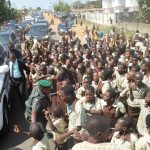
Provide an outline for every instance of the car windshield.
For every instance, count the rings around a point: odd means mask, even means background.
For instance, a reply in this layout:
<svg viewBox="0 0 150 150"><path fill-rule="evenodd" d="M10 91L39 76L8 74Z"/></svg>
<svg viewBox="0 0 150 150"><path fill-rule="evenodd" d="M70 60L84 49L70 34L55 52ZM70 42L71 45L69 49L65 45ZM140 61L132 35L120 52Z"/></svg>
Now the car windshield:
<svg viewBox="0 0 150 150"><path fill-rule="evenodd" d="M44 21L38 21L38 23L46 23L47 24L49 22L42 20Z"/></svg>
<svg viewBox="0 0 150 150"><path fill-rule="evenodd" d="M20 26L25 27L27 27L25 26L31 22L29 22L25 21L27 22L22 22L21 21Z"/></svg>
<svg viewBox="0 0 150 150"><path fill-rule="evenodd" d="M59 28L62 29L66 29L66 26L64 25L59 25Z"/></svg>
<svg viewBox="0 0 150 150"><path fill-rule="evenodd" d="M9 42L9 35L7 34L0 34L0 42L3 44L8 44Z"/></svg>
<svg viewBox="0 0 150 150"><path fill-rule="evenodd" d="M14 29L15 25L11 23L9 23L4 26L11 29Z"/></svg>
<svg viewBox="0 0 150 150"><path fill-rule="evenodd" d="M31 27L28 33L29 34L43 33L47 33L48 30L47 30L46 26L34 26L32 27Z"/></svg>

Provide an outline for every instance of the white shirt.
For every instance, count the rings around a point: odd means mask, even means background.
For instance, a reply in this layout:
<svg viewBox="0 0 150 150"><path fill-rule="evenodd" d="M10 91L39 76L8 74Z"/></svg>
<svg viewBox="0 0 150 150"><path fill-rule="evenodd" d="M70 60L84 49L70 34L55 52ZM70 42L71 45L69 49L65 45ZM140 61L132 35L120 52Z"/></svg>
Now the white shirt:
<svg viewBox="0 0 150 150"><path fill-rule="evenodd" d="M43 144L40 140L37 144L32 147L32 150L48 150L46 145L44 144Z"/></svg>
<svg viewBox="0 0 150 150"><path fill-rule="evenodd" d="M17 59L16 59L14 63L13 63L11 60L9 64L10 72L10 76L15 78L19 78L22 77L20 72Z"/></svg>
<svg viewBox="0 0 150 150"><path fill-rule="evenodd" d="M43 139L36 144L37 145L32 146L32 150L54 150L54 148L53 148L55 145L52 139L48 139L47 137L47 133L44 133L44 135Z"/></svg>
<svg viewBox="0 0 150 150"><path fill-rule="evenodd" d="M150 136L147 132L143 137L140 138L136 144L135 150L150 150L150 145L149 147L150 141Z"/></svg>
<svg viewBox="0 0 150 150"><path fill-rule="evenodd" d="M32 54L36 51L39 45L39 41L38 43L37 39L33 39L33 45L31 49Z"/></svg>

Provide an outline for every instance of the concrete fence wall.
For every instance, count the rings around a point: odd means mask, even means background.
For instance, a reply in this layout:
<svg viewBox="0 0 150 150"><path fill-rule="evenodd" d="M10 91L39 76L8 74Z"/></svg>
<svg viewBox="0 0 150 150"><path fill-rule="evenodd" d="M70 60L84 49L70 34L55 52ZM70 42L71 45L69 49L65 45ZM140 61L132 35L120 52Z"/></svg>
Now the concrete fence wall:
<svg viewBox="0 0 150 150"><path fill-rule="evenodd" d="M81 18L85 18L85 19L94 23L97 23L103 25L108 25L106 26L114 25L118 27L118 28L122 28L123 27L124 29L128 29L132 31L136 31L137 29L141 31L139 32L145 33L149 33L150 35L150 24L139 23L135 23L127 22L124 20L118 19L118 14L112 13L106 13L102 11L89 11L81 13ZM112 19L112 23L111 25L110 17ZM130 17L129 13L128 16Z"/></svg>
<svg viewBox="0 0 150 150"><path fill-rule="evenodd" d="M135 23L123 22L125 23L121 23L117 25L117 26L121 28L121 27L125 27L123 28L133 31L139 30L141 33L149 33L150 35L150 24L139 23Z"/></svg>

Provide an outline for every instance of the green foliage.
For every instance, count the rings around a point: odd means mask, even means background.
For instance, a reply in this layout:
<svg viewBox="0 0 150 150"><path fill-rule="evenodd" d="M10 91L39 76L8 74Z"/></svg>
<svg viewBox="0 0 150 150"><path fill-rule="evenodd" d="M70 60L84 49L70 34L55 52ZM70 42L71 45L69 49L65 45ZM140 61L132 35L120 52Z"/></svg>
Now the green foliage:
<svg viewBox="0 0 150 150"><path fill-rule="evenodd" d="M84 4L82 3L78 0L78 1L73 2L72 7L74 9L80 9L84 8Z"/></svg>
<svg viewBox="0 0 150 150"><path fill-rule="evenodd" d="M138 18L140 21L140 22L149 23L150 23L150 0L138 0L139 9Z"/></svg>
<svg viewBox="0 0 150 150"><path fill-rule="evenodd" d="M2 23L6 20L9 20L16 19L16 20L20 19L21 15L21 14L22 13L17 10L11 7L11 5L10 0L0 0L0 23Z"/></svg>
<svg viewBox="0 0 150 150"><path fill-rule="evenodd" d="M102 0L96 0L95 3L95 8L102 8Z"/></svg>
<svg viewBox="0 0 150 150"><path fill-rule="evenodd" d="M75 9L84 9L97 8L102 8L102 0L98 0L90 1L92 0L87 0L85 4L81 3L80 0L78 0L72 4L72 8Z"/></svg>
<svg viewBox="0 0 150 150"><path fill-rule="evenodd" d="M71 8L67 3L60 2L56 5L54 5L54 8L55 12L70 12Z"/></svg>
<svg viewBox="0 0 150 150"><path fill-rule="evenodd" d="M41 11L41 9L42 8L38 7L37 6L36 11Z"/></svg>

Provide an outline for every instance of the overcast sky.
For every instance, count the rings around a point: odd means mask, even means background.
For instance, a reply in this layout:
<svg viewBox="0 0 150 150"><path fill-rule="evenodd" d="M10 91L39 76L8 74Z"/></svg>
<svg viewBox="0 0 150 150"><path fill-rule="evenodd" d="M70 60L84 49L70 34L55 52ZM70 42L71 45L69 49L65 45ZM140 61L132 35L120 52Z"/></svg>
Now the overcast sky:
<svg viewBox="0 0 150 150"><path fill-rule="evenodd" d="M58 2L60 0L10 0L12 4L12 6L19 8L23 8L21 7L26 6L26 8L31 8L29 7L35 8L39 6L40 7L44 9L47 9L51 7L49 6L51 6ZM78 1L76 0L63 0L66 2L71 3L75 1ZM80 0L80 2L85 2L88 0Z"/></svg>

